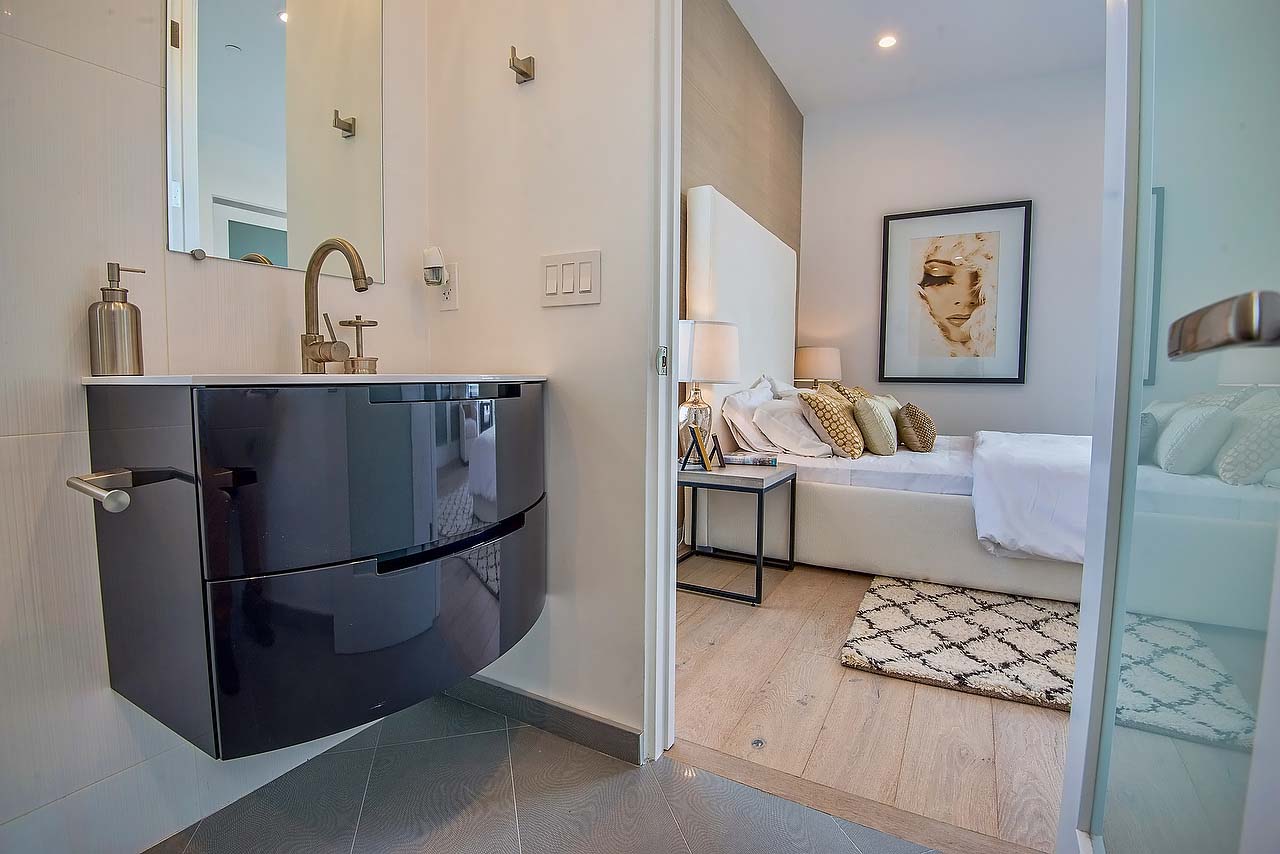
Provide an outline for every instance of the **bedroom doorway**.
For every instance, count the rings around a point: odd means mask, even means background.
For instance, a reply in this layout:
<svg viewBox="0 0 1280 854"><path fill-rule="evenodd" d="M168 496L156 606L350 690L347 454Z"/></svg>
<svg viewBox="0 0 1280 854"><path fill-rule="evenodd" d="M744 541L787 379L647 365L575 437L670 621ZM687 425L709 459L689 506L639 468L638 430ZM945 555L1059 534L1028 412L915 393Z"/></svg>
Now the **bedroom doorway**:
<svg viewBox="0 0 1280 854"><path fill-rule="evenodd" d="M1099 320L1080 271L1096 268L1101 230L1104 19L1101 0L1031 6L995 27L991 2L967 0L941 28L934 13L890 1L785 8L770 0L683 0L680 319L693 324L683 342L716 341L705 353L676 351L683 422L707 403L703 433L716 436L724 450L760 454L767 472L684 476L674 610L672 754L678 759L861 825L872 851L881 830L930 850L1016 854L1054 851L1066 758L1092 422L1094 355L1078 338ZM983 215L972 207L1013 210L1017 215L990 226L966 219L967 257L947 271L923 256L907 282L906 333L927 336L920 350L971 353L978 305L992 296L975 288L978 271L1018 296L1028 260L1026 382L949 383L934 371L885 381L880 355L884 220L923 219L913 214ZM981 539L975 521L975 460L983 433L1050 438L1072 474L1048 490L1070 494L1071 520L1016 557ZM854 420L864 398L875 398L893 424L892 437L859 430L856 450L815 411L829 398ZM982 265L977 246L995 242L987 228L1009 231L1000 266ZM1006 343L1020 340L1016 317L995 332ZM702 324L736 332L702 337ZM998 303L999 313L1020 310L1013 300Z"/></svg>

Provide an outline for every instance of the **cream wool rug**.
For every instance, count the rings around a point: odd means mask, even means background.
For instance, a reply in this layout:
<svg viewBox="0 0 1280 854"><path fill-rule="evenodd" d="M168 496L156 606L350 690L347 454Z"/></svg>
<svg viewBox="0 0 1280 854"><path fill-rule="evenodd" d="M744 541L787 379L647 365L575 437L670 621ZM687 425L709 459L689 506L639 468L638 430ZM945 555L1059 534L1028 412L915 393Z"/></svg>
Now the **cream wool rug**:
<svg viewBox="0 0 1280 854"><path fill-rule="evenodd" d="M1064 710L1070 708L1079 608L1075 604L923 582L876 576L860 605L842 652L843 665L947 688ZM1130 613L1123 640L1117 716L1118 724L1213 744L1244 747L1251 745L1255 716L1233 680L1190 623Z"/></svg>

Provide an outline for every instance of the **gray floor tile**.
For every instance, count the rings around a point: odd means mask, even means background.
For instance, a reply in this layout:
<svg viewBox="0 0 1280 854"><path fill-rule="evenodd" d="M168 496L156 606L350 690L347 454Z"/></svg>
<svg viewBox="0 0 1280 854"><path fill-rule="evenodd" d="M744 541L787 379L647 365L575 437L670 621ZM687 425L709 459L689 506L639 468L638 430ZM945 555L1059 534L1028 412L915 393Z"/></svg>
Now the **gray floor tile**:
<svg viewBox="0 0 1280 854"><path fill-rule="evenodd" d="M325 854L349 854L374 750L319 755L209 817L200 823L186 854Z"/></svg>
<svg viewBox="0 0 1280 854"><path fill-rule="evenodd" d="M517 854L518 849L514 802L505 728L497 732L377 747L353 854Z"/></svg>
<svg viewBox="0 0 1280 854"><path fill-rule="evenodd" d="M440 695L383 719L379 742L379 746L417 741L482 732L506 730L506 721L503 715L489 711L445 695Z"/></svg>
<svg viewBox="0 0 1280 854"><path fill-rule="evenodd" d="M511 750L523 854L677 854L687 854L688 850L658 784L647 768L639 768L530 727L510 730Z"/></svg>
<svg viewBox="0 0 1280 854"><path fill-rule="evenodd" d="M693 854L710 854L746 852L802 852L815 854L852 853L856 849L830 816L695 768L665 758L653 763L652 768L664 791Z"/></svg>
<svg viewBox="0 0 1280 854"><path fill-rule="evenodd" d="M195 823L149 849L143 854L184 854L192 837L199 823Z"/></svg>
<svg viewBox="0 0 1280 854"><path fill-rule="evenodd" d="M834 819L852 841L861 854L923 854L929 851L928 847L916 844L870 828L841 819Z"/></svg>
<svg viewBox="0 0 1280 854"><path fill-rule="evenodd" d="M330 748L326 753L337 753L355 750L370 749L376 746L383 721L377 721L360 732Z"/></svg>

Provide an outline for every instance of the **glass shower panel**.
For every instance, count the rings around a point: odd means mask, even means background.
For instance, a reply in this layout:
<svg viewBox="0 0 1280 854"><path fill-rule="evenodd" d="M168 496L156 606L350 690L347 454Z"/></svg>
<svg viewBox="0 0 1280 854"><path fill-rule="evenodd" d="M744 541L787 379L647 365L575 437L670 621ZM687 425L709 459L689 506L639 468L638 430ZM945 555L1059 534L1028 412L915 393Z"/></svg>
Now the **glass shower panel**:
<svg viewBox="0 0 1280 854"><path fill-rule="evenodd" d="M1137 287L1127 453L1107 701L1093 831L1103 837L1108 854L1236 852L1250 762L1280 515L1280 348L1229 348L1174 363L1165 356L1169 323L1200 307L1247 291L1278 290L1276 242L1280 234L1280 168L1275 153L1280 131L1280 4L1272 0L1143 0L1142 89Z"/></svg>

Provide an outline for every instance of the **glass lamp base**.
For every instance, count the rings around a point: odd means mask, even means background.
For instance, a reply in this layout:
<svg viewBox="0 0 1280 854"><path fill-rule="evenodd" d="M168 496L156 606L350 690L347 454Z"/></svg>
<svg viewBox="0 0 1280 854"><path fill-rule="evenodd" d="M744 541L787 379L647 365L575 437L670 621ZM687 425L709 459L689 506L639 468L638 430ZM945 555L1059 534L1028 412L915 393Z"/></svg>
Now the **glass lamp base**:
<svg viewBox="0 0 1280 854"><path fill-rule="evenodd" d="M679 411L680 424L679 429L678 445L681 459L688 450L692 442L687 426L691 425L697 426L703 437L705 443L710 444L713 411L711 406L702 398L700 389L695 384L689 399L681 404Z"/></svg>

